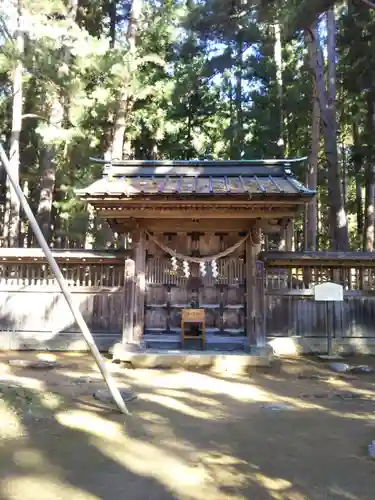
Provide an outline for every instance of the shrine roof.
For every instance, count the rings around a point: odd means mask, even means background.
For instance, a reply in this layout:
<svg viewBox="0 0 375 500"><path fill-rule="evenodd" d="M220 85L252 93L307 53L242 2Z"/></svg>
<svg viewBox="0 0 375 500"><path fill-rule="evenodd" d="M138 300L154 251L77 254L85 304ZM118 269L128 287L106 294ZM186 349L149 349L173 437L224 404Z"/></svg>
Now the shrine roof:
<svg viewBox="0 0 375 500"><path fill-rule="evenodd" d="M244 195L254 197L275 196L280 197L314 197L315 192L307 188L296 179L291 169L291 165L303 162L306 158L301 159L220 161L207 160L201 161L128 161L104 163L103 177L86 188L78 190L77 194L83 199L127 198L149 196L188 197L201 196L239 196Z"/></svg>

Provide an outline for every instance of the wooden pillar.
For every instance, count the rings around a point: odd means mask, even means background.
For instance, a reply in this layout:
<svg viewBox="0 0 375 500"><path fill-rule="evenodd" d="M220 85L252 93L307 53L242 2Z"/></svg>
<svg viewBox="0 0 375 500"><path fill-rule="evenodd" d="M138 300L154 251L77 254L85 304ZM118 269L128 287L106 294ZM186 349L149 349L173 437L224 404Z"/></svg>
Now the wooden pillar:
<svg viewBox="0 0 375 500"><path fill-rule="evenodd" d="M246 318L247 316L246 327L249 346L261 347L265 345L266 336L264 331L263 310L264 292L262 280L262 276L257 276L257 257L261 249L260 238L260 229L254 227L251 237L246 242L246 283L247 305Z"/></svg>
<svg viewBox="0 0 375 500"><path fill-rule="evenodd" d="M133 234L135 269L135 284L134 317L133 340L136 343L141 344L144 333L144 319L146 278L146 236L144 231L142 229Z"/></svg>
<svg viewBox="0 0 375 500"><path fill-rule="evenodd" d="M135 264L134 260L130 259L125 259L124 284L124 300L122 336L122 342L125 344L134 343L134 315L135 293Z"/></svg>
<svg viewBox="0 0 375 500"><path fill-rule="evenodd" d="M294 220L292 219L288 221L288 222L285 229L285 250L288 251L293 251L294 249Z"/></svg>
<svg viewBox="0 0 375 500"><path fill-rule="evenodd" d="M280 235L279 250L282 251L294 251L294 219L285 220L285 218L282 222L282 227Z"/></svg>
<svg viewBox="0 0 375 500"><path fill-rule="evenodd" d="M285 251L286 249L286 227L283 227L280 233L280 239L278 249L280 251Z"/></svg>
<svg viewBox="0 0 375 500"><path fill-rule="evenodd" d="M285 251L291 252L295 250L294 239L294 221L293 219L289 219L285 227ZM293 269L289 268L288 273L288 280L289 284L291 284L293 279Z"/></svg>

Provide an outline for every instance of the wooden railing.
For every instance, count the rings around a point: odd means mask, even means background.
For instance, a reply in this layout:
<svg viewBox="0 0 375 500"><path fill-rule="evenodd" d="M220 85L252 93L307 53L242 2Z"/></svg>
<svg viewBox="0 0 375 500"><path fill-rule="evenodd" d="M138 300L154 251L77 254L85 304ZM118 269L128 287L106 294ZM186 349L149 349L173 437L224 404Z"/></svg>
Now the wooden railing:
<svg viewBox="0 0 375 500"><path fill-rule="evenodd" d="M84 345L75 322L41 250L37 249L0 249L0 348L45 348L56 349L79 348ZM54 254L89 327L101 348L107 348L121 337L123 316L124 292L124 265L127 254L119 252L103 251L55 250Z"/></svg>
<svg viewBox="0 0 375 500"><path fill-rule="evenodd" d="M325 337L328 325L335 337L346 337L375 338L375 255L366 253L349 253L345 254L317 252L301 253L265 252L261 257L264 263L265 305L265 320L267 337L291 336L314 337ZM313 286L326 281L332 281L342 285L344 289L344 303L329 303L328 320L324 304L314 301Z"/></svg>

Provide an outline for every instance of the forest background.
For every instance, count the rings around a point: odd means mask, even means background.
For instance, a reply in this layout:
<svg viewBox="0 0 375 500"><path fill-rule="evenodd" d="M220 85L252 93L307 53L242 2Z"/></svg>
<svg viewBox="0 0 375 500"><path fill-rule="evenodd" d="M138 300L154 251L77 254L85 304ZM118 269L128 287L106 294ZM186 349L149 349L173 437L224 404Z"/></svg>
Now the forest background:
<svg viewBox="0 0 375 500"><path fill-rule="evenodd" d="M121 159L252 159L308 156L308 160L295 173L299 180L317 191L317 196L296 221L294 239L295 250L374 250L375 140L375 5L370 0L42 0L3 0L0 6L0 137L10 157L11 167L30 203L50 246L62 248L87 248L122 247L125 237L116 234L75 196L75 189L86 186L101 176L102 166L89 161L90 157ZM20 247L36 246L33 235L2 169L0 192L0 222L1 246Z"/></svg>

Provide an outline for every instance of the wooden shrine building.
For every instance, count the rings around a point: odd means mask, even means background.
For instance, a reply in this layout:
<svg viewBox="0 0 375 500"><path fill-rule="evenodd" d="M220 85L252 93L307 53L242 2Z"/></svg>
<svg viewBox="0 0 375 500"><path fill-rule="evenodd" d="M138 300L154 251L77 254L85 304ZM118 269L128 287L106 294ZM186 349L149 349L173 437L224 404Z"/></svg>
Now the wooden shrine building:
<svg viewBox="0 0 375 500"><path fill-rule="evenodd" d="M204 330L203 349L249 349L265 345L265 331L262 307L263 282L257 271L257 260L263 234L286 231L296 214L316 194L298 182L292 171L292 166L301 163L304 159L288 160L216 161L124 161L105 164L102 178L79 192L79 196L91 204L117 233L131 233L133 258L127 259L125 267L125 308L123 332L123 349L159 348L180 349L182 345L182 317L195 319ZM194 330L189 330L188 340L194 341Z"/></svg>

